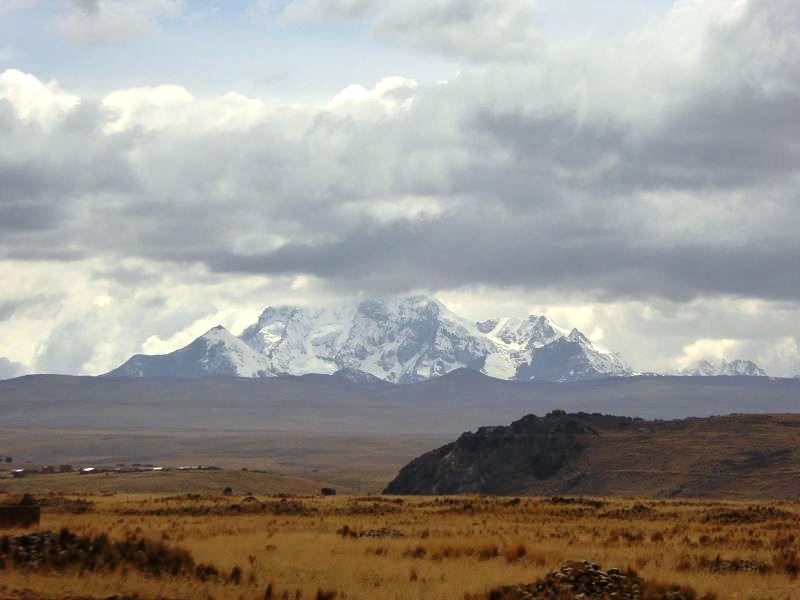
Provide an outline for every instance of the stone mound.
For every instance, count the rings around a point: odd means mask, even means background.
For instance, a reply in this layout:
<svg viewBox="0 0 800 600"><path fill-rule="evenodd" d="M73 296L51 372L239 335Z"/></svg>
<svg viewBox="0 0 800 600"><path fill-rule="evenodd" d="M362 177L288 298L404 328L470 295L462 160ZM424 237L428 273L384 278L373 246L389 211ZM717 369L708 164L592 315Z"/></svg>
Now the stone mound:
<svg viewBox="0 0 800 600"><path fill-rule="evenodd" d="M385 528L370 530L362 533L360 537L373 538L397 538L404 537L403 533L397 530Z"/></svg>
<svg viewBox="0 0 800 600"><path fill-rule="evenodd" d="M628 600L715 600L714 596L707 595L700 598L693 589L675 585L664 585L647 582L631 571L616 569L602 570L599 565L586 561L568 561L557 570L550 573L540 580L531 584L508 586L491 591L485 596L467 597L467 600L544 600L578 600L601 599Z"/></svg>
<svg viewBox="0 0 800 600"><path fill-rule="evenodd" d="M749 559L734 559L726 560L718 556L714 559L700 558L697 562L697 568L714 573L735 573L739 572L762 573L767 573L770 569L770 565L761 561Z"/></svg>
<svg viewBox="0 0 800 600"><path fill-rule="evenodd" d="M601 508L607 503L603 501L591 499L585 499L582 497L576 498L572 497L554 496L544 500L545 503L553 505L571 505L584 506L597 509Z"/></svg>
<svg viewBox="0 0 800 600"><path fill-rule="evenodd" d="M623 519L641 519L651 517L657 514L655 510L648 506L643 504L636 504L630 507L611 510L600 514L600 518Z"/></svg>
<svg viewBox="0 0 800 600"><path fill-rule="evenodd" d="M715 510L709 511L704 518L704 522L713 522L723 524L750 524L759 523L776 520L785 520L794 518L793 514L783 510L770 506L754 505L756 506L750 506L745 509Z"/></svg>

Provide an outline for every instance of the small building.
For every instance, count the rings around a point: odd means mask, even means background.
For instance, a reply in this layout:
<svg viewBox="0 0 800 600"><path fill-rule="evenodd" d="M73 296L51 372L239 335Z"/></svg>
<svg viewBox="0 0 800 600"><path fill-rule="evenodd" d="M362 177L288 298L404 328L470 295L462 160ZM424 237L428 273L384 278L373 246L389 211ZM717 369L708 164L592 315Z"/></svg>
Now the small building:
<svg viewBox="0 0 800 600"><path fill-rule="evenodd" d="M59 472L62 473L69 473L73 472L74 469L73 469L72 465L62 464L64 465L59 465Z"/></svg>
<svg viewBox="0 0 800 600"><path fill-rule="evenodd" d="M321 489L321 494L324 496L335 496L337 491L333 488L330 488L326 487Z"/></svg>
<svg viewBox="0 0 800 600"><path fill-rule="evenodd" d="M50 465L46 465L48 466L44 466L39 470L39 474L46 475L54 474L57 472L55 467Z"/></svg>

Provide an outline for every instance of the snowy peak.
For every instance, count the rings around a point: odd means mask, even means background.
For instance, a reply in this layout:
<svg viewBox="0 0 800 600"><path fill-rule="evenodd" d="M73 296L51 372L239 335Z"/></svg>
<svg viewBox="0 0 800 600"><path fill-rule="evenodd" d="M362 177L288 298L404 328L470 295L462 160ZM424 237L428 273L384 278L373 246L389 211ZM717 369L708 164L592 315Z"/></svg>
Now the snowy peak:
<svg viewBox="0 0 800 600"><path fill-rule="evenodd" d="M566 331L557 327L544 316L531 315L526 319L512 318L498 319L477 324L478 329L497 342L512 348L518 349L540 347L545 345L565 335Z"/></svg>
<svg viewBox="0 0 800 600"><path fill-rule="evenodd" d="M515 378L519 369L523 364L530 363L534 350L542 347L566 335L566 331L556 326L544 316L530 315L526 319L512 318L501 318L476 324L477 330L484 335L493 346L493 350L487 357L483 371L488 375L503 379L511 379Z"/></svg>
<svg viewBox="0 0 800 600"><path fill-rule="evenodd" d="M718 361L700 360L691 367L681 372L681 375L690 376L751 376L766 377L767 373L752 361L737 359L729 362L723 359Z"/></svg>
<svg viewBox="0 0 800 600"><path fill-rule="evenodd" d="M352 380L370 377L394 383L407 383L434 378L465 367L500 379L531 378L560 381L628 374L629 370L618 357L595 348L581 332L561 329L544 316L531 315L526 318L502 318L476 323L460 317L435 298L416 295L389 299L373 298L322 308L279 306L265 308L256 322L237 338L221 327L212 329L187 347L165 356L137 356L110 374L144 377L160 375L186 377L229 375L248 377L339 373Z"/></svg>
<svg viewBox="0 0 800 600"><path fill-rule="evenodd" d="M137 355L107 375L123 377L164 377L197 378L213 376L260 377L268 376L265 362L262 356L255 352L240 339L234 336L222 326L217 326L204 334L185 347L169 354L156 356Z"/></svg>
<svg viewBox="0 0 800 600"><path fill-rule="evenodd" d="M520 365L515 379L524 380L537 380L567 382L598 379L613 376L623 377L632 375L632 371L622 358L615 354L603 352L595 348L589 339L577 329L573 329L568 336L559 338L544 346L534 350L530 362Z"/></svg>
<svg viewBox="0 0 800 600"><path fill-rule="evenodd" d="M593 347L591 341L581 332L575 328L569 334L566 339L571 342L584 346Z"/></svg>

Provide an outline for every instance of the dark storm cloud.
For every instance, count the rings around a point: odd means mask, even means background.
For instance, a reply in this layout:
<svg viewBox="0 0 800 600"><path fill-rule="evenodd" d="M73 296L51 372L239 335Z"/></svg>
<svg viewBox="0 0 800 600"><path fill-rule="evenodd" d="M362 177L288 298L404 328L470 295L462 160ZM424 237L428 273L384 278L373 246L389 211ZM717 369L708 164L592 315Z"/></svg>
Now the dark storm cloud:
<svg viewBox="0 0 800 600"><path fill-rule="evenodd" d="M326 112L265 119L245 128L204 127L203 114L181 126L149 126L147 118L117 134L102 133L111 118L106 110L87 101L50 129L12 119L0 109L0 127L9 135L14 151L0 151L2 256L20 258L102 256L111 260L133 257L208 267L214 272L271 275L313 274L339 287L381 292L480 284L577 291L607 300L657 297L680 300L710 295L731 295L800 301L800 247L795 229L799 221L800 140L800 52L793 27L800 8L784 2L753 4L737 24L709 32L694 75L677 87L658 90L665 99L651 103L652 91L631 89L630 104L652 106L652 114L632 114L623 107L591 110L593 97L576 102L558 93L556 82L571 82L572 73L544 77L518 65L485 67L444 85L420 90L400 85L381 101L399 103L413 94L413 104L390 114ZM94 276L134 287L151 282L151 272L119 268L100 270ZM611 80L587 89L619 94Z"/></svg>
<svg viewBox="0 0 800 600"><path fill-rule="evenodd" d="M445 288L456 287L477 281L503 286L523 285L538 289L596 291L602 300L658 296L673 300L688 300L696 296L699 290L708 295L747 295L752 292L764 297L790 299L800 298L800 278L796 276L800 259L800 242L759 247L740 245L710 248L703 245L687 244L665 248L641 240L637 242L593 231L582 234L581 227L569 232L569 225L547 233L535 219L497 222L489 213L476 212L472 218L464 216L425 225L400 224L350 236L341 241L316 245L290 244L272 253L256 256L219 255L207 261L210 267L220 272L235 272L272 274L307 273L348 286L394 292L435 284ZM538 227L540 232L534 237L529 232Z"/></svg>

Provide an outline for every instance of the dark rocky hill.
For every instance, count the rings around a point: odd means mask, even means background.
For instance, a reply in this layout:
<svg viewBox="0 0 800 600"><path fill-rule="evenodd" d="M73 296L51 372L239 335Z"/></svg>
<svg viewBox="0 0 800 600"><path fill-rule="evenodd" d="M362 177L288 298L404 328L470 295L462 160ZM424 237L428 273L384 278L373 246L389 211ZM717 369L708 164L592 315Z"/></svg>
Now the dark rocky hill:
<svg viewBox="0 0 800 600"><path fill-rule="evenodd" d="M390 494L521 494L544 495L561 494L683 497L800 498L800 415L737 415L676 421L656 421L583 413L571 414L555 411L544 417L527 416L505 427L483 427L472 433L461 434L458 440L421 456L405 466L385 490Z"/></svg>

